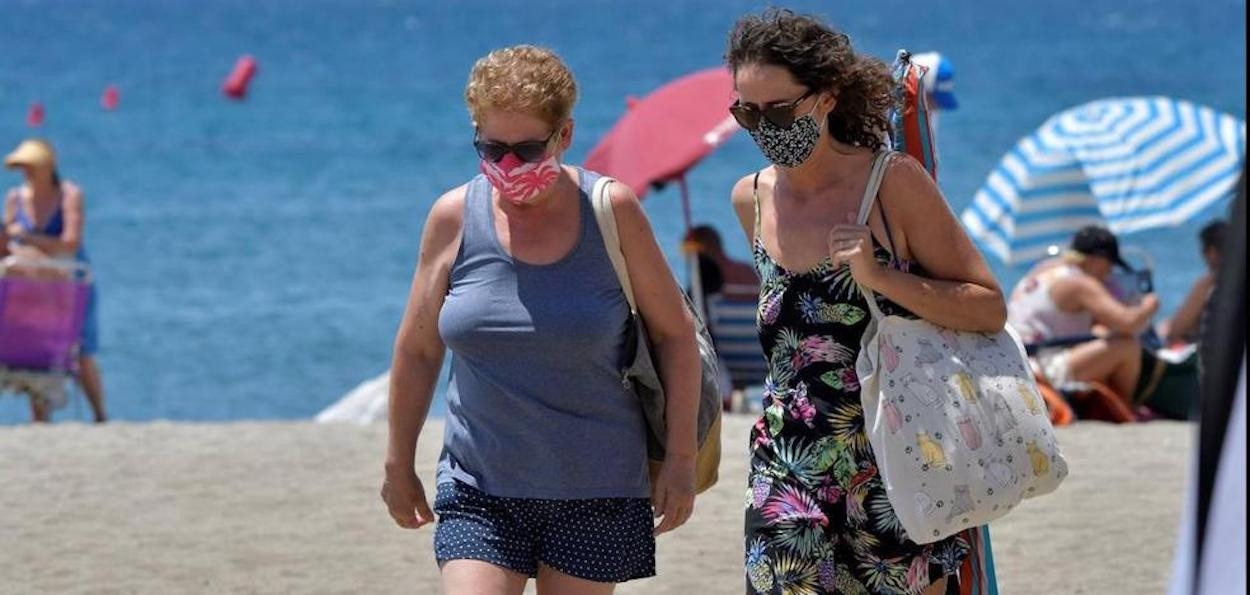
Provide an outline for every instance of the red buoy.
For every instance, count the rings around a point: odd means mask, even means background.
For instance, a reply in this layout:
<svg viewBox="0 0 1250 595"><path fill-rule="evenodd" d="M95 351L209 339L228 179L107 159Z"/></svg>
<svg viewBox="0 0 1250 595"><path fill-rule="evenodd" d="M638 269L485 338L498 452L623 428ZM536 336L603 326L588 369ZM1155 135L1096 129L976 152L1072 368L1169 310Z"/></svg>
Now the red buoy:
<svg viewBox="0 0 1250 595"><path fill-rule="evenodd" d="M42 103L37 102L32 104L29 110L27 118L27 125L32 128L41 126L44 122L45 118L45 110Z"/></svg>
<svg viewBox="0 0 1250 595"><path fill-rule="evenodd" d="M110 111L115 110L119 104L119 92L115 85L108 85L105 89L101 98L101 104L104 109Z"/></svg>
<svg viewBox="0 0 1250 595"><path fill-rule="evenodd" d="M222 90L225 95L233 99L242 99L246 96L250 82L257 70L256 60L251 55L244 55L238 59L234 67L223 83Z"/></svg>

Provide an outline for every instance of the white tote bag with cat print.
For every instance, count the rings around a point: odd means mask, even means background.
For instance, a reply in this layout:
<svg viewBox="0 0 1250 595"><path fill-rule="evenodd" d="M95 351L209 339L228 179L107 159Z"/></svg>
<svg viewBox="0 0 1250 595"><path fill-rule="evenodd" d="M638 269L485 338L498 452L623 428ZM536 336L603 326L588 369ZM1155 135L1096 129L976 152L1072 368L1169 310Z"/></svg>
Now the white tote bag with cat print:
<svg viewBox="0 0 1250 595"><path fill-rule="evenodd" d="M1053 427L1028 365L1021 341L1009 328L990 334L948 330L923 320L883 315L871 291L863 287L873 319L863 337L857 365L866 429L889 500L908 537L918 543L929 543L1002 517L1023 499L1054 491L1067 473L1067 465L1057 446ZM888 158L877 158L858 219L861 224L867 222Z"/></svg>

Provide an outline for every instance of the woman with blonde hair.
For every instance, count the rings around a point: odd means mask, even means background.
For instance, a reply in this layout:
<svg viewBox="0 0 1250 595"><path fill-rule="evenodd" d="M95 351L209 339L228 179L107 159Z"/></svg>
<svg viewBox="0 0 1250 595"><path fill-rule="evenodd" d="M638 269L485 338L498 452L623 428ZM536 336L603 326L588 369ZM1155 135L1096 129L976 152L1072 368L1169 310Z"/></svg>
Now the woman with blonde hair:
<svg viewBox="0 0 1250 595"><path fill-rule="evenodd" d="M3 159L6 168L21 170L25 183L6 192L3 211L4 238L9 252L19 257L48 258L71 258L86 263L87 255L83 242L85 219L83 192L80 187L68 180L61 179L58 171L55 151L51 144L41 139L27 139ZM106 422L101 374L94 357L98 347L98 332L96 318L96 293L94 283L90 291L79 344L77 379L88 399L97 423ZM36 422L49 421L51 404L32 398L32 416Z"/></svg>
<svg viewBox="0 0 1250 595"><path fill-rule="evenodd" d="M397 525L414 529L437 520L434 547L446 593L520 594L533 576L541 593L610 593L615 583L654 575L654 535L680 526L691 514L694 500L695 418L700 371L693 324L636 197L622 184L609 185L610 199L637 302L662 365L660 373L668 396L668 455L653 485L648 478L643 410L621 376L629 309L603 244L589 195L599 175L560 163L572 140L576 85L568 68L553 52L529 45L493 51L473 65L465 93L482 174L439 197L427 218L409 300L395 342L389 409L390 432L382 496ZM414 470L414 454L446 348L453 354L442 453L436 470L437 493L432 512Z"/></svg>

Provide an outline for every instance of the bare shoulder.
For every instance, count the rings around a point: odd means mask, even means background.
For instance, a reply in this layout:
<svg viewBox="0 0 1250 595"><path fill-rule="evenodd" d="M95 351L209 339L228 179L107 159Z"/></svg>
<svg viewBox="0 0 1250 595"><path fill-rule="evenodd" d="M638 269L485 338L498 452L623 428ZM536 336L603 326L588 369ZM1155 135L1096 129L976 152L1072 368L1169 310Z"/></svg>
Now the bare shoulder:
<svg viewBox="0 0 1250 595"><path fill-rule="evenodd" d="M915 213L914 209L947 209L946 205L936 184L920 162L910 155L896 152L887 165L880 190L880 194L889 205L899 201L906 201L908 209L891 209L891 213L898 211L902 213Z"/></svg>
<svg viewBox="0 0 1250 595"><path fill-rule="evenodd" d="M460 234L462 228L467 191L467 183L446 192L435 201L430 210L425 223L425 230L422 242L433 248L445 247L456 241Z"/></svg>
<svg viewBox="0 0 1250 595"><path fill-rule="evenodd" d="M613 213L619 224L635 224L646 220L645 212L638 197L628 185L618 180L607 186L608 197Z"/></svg>

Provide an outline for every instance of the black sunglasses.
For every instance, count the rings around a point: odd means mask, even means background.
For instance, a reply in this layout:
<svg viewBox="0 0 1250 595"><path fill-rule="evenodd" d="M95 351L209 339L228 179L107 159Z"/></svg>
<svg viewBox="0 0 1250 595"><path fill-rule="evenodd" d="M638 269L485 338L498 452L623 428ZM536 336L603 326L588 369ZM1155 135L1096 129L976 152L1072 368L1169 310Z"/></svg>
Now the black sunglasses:
<svg viewBox="0 0 1250 595"><path fill-rule="evenodd" d="M509 152L515 155L522 161L528 163L534 163L542 160L546 153L549 144L559 131L558 127L544 140L532 140L511 144L494 141L483 141L475 134L473 144L478 154L482 159L492 163L500 162Z"/></svg>
<svg viewBox="0 0 1250 595"><path fill-rule="evenodd" d="M796 118L795 112L799 104L814 94L815 90L809 90L798 98L790 102L774 104L761 108L749 104L745 105L736 100L729 108L730 112L741 127L749 131L753 131L757 129L763 117L779 128L789 128Z"/></svg>

